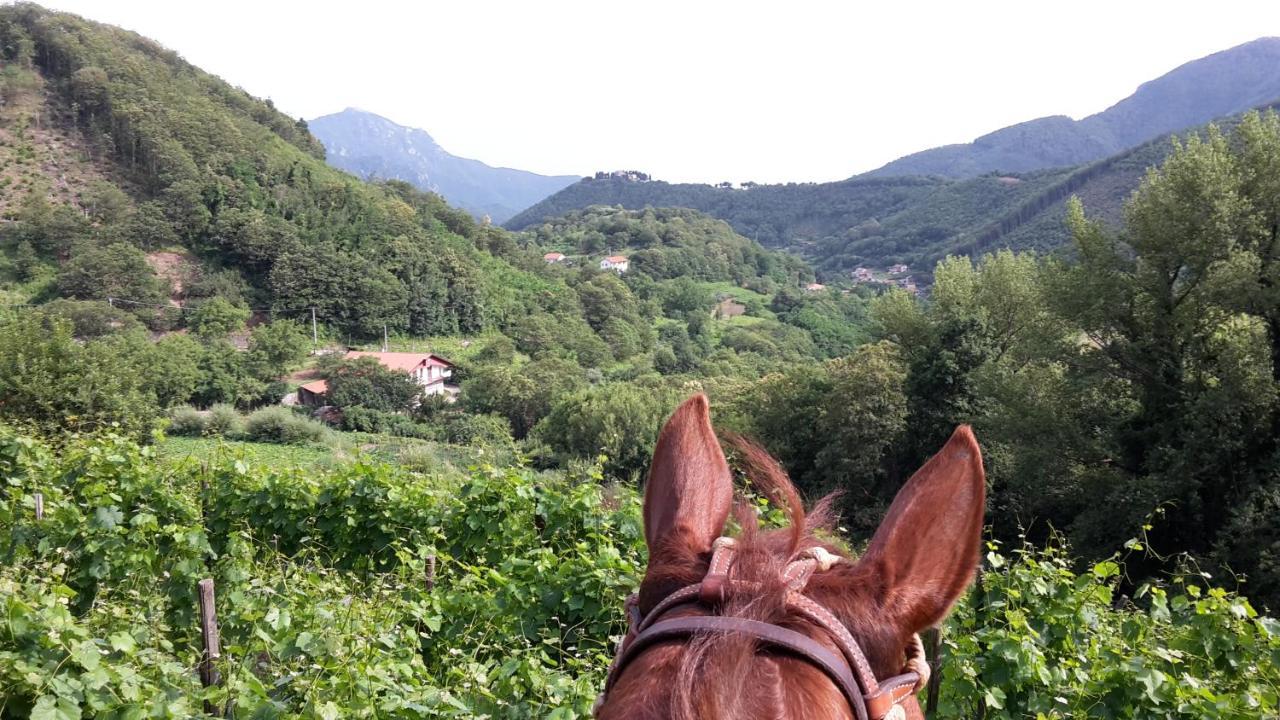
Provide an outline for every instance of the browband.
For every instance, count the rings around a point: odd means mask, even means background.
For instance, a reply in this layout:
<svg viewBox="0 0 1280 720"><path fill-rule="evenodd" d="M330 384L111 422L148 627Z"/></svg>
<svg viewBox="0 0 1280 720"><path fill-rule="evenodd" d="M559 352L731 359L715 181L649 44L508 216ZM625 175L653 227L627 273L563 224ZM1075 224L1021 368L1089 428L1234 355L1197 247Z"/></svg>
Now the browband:
<svg viewBox="0 0 1280 720"><path fill-rule="evenodd" d="M729 581L728 572L734 558L736 544L732 538L722 537L716 541L707 574L701 582L680 589L663 599L645 616L641 616L636 596L628 597L629 629L610 668L605 687L596 702L596 713L626 666L645 649L659 642L706 633L741 633L757 639L765 645L792 653L820 669L837 685L853 710L857 720L902 720L907 716L903 703L928 682L929 668L924 659L923 645L918 635L914 635L906 671L883 682L877 681L856 641L841 622L826 608L803 593L813 572L823 572L845 559L818 547L808 548L784 570L783 579L789 587L787 605L828 632L842 652L837 654L807 635L787 628L752 619L713 615L686 616L669 620L657 620L662 615L678 605L697 604L712 608L719 607L730 585L734 591L760 590L760 583Z"/></svg>

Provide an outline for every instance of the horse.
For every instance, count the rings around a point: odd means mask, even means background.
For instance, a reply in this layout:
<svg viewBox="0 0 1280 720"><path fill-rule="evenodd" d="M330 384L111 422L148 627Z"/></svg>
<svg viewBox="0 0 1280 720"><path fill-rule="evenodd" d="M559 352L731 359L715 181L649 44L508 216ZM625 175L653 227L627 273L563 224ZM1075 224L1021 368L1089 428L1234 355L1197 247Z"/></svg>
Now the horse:
<svg viewBox="0 0 1280 720"><path fill-rule="evenodd" d="M627 600L630 622L593 713L598 720L837 720L924 720L914 694L927 683L928 671L918 633L941 622L972 581L979 558L985 509L985 477L980 449L970 427L962 426L900 489L863 554L854 560L820 537L834 525L830 497L806 513L797 492L778 463L761 448L739 438L728 438L754 485L788 513L789 527L763 531L749 501L736 502L737 537L724 536L735 501L733 476L711 421L707 397L696 394L678 407L660 431L643 497L643 525L649 560L637 594Z"/></svg>

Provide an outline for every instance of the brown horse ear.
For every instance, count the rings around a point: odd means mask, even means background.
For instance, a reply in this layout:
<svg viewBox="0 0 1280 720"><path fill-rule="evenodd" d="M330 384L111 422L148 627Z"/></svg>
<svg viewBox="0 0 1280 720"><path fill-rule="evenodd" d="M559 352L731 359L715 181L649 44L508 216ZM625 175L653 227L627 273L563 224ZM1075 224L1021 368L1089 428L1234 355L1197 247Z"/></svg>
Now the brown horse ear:
<svg viewBox="0 0 1280 720"><path fill-rule="evenodd" d="M979 558L985 509L985 478L979 446L970 428L961 425L942 448L899 491L863 557L863 562L872 563L884 586L884 607L901 628L911 633L918 632L941 621L971 581Z"/></svg>
<svg viewBox="0 0 1280 720"><path fill-rule="evenodd" d="M652 555L662 546L676 542L694 553L706 552L723 530L732 504L733 487L730 471L711 424L707 397L700 394L687 400L673 413L660 433L644 495L644 519L645 539Z"/></svg>

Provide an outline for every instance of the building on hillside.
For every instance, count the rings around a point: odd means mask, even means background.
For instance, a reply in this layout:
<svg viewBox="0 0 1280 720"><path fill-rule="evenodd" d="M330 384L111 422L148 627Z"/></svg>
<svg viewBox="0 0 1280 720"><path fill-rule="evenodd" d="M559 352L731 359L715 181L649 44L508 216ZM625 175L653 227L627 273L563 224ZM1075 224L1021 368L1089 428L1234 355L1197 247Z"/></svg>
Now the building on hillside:
<svg viewBox="0 0 1280 720"><path fill-rule="evenodd" d="M905 273L909 271L909 266L905 264L900 263L891 266L888 270L889 274L896 275Z"/></svg>
<svg viewBox="0 0 1280 720"><path fill-rule="evenodd" d="M826 289L826 286L820 283L814 282L815 283L810 283L805 286L805 291L811 293L815 293L823 291Z"/></svg>
<svg viewBox="0 0 1280 720"><path fill-rule="evenodd" d="M456 396L456 387L445 383L451 377L455 365L447 360L432 353L382 352L350 351L345 354L345 359L350 360L366 357L374 358L387 369L405 372L411 375L422 388L423 395L442 395L448 398ZM300 386L298 390L298 400L300 404L311 406L327 405L327 381L320 379Z"/></svg>
<svg viewBox="0 0 1280 720"><path fill-rule="evenodd" d="M312 407L318 407L327 404L327 381L323 379L319 379L300 386L297 391L297 404Z"/></svg>
<svg viewBox="0 0 1280 720"><path fill-rule="evenodd" d="M868 268L864 267L858 267L851 273L854 280L858 282L871 282L874 278L872 271Z"/></svg>
<svg viewBox="0 0 1280 720"><path fill-rule="evenodd" d="M557 252L550 252L543 255L544 262L551 264L562 262L567 258L564 254Z"/></svg>
<svg viewBox="0 0 1280 720"><path fill-rule="evenodd" d="M909 276L895 280L895 285L913 295L919 294L919 289L912 277Z"/></svg>
<svg viewBox="0 0 1280 720"><path fill-rule="evenodd" d="M607 270L612 269L619 273L624 273L628 271L629 267L629 261L627 257L618 255L613 255L602 259L599 266L601 270Z"/></svg>

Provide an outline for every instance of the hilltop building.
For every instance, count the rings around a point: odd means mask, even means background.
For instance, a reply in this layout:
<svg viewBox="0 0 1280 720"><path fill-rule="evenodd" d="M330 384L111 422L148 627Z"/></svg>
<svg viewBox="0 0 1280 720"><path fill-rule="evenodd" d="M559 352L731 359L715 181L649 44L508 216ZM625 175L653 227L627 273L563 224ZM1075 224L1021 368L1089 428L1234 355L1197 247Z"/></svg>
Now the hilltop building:
<svg viewBox="0 0 1280 720"><path fill-rule="evenodd" d="M624 273L628 271L629 267L629 261L627 257L618 255L613 255L602 259L599 266L601 270L607 270L612 269L619 273Z"/></svg>
<svg viewBox="0 0 1280 720"><path fill-rule="evenodd" d="M545 262L552 264L562 262L566 260L566 256L564 254L557 252L551 252L544 254L543 258Z"/></svg>

